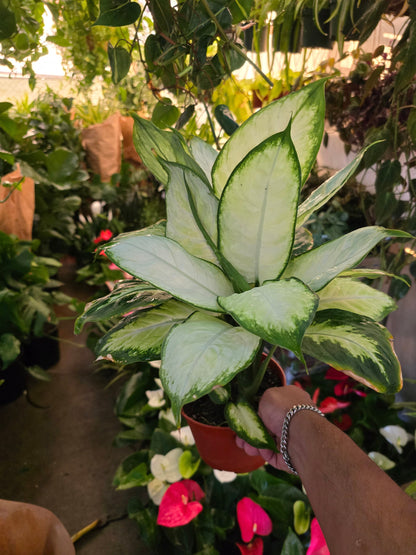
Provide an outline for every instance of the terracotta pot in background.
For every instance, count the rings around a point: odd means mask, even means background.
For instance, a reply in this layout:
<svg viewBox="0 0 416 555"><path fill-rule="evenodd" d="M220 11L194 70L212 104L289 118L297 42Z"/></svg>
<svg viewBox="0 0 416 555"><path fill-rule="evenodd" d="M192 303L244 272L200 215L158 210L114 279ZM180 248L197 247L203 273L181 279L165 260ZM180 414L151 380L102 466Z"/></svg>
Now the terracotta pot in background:
<svg viewBox="0 0 416 555"><path fill-rule="evenodd" d="M262 466L265 462L263 458L259 456L250 456L246 454L244 450L239 448L235 443L236 433L228 427L215 426L204 424L195 420L186 414L186 405L182 411L184 417L191 429L195 440L196 446L203 461L214 469L230 471L238 473L245 473L253 471ZM277 362L272 359L269 364L269 368L273 368L277 375L281 385L286 385L286 378L283 370Z"/></svg>

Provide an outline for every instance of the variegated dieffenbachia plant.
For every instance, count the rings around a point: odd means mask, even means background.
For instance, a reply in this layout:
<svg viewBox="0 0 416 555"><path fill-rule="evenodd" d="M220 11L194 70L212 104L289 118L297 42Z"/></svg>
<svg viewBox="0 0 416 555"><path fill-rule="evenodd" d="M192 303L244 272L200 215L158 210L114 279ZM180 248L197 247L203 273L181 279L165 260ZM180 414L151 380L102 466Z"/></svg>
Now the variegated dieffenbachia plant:
<svg viewBox="0 0 416 555"><path fill-rule="evenodd" d="M215 391L226 401L225 412L231 426L255 446L266 446L270 443L246 401L253 397L261 382L269 359L261 361L264 342L277 346L290 350L301 359L307 354L340 370L380 392L397 392L402 384L400 365L393 349L391 334L378 322L396 308L392 298L360 281L361 277L374 277L374 270L354 269L379 241L410 237L406 233L374 226L358 229L316 248L311 244L310 235L304 227L310 216L330 199L356 171L363 153L317 188L306 200L300 203L300 192L315 161L322 139L324 123L324 81L317 81L271 104L256 113L235 131L219 153L200 139L194 138L187 144L178 132L159 129L150 122L135 116L134 137L136 148L143 161L166 188L167 220L140 231L120 235L105 247L105 254L118 266L136 278L121 284L109 295L88 305L77 321L78 331L85 322L123 314L128 314L99 341L96 354L126 363L161 359L160 377L178 422L183 405ZM238 398L229 398L231 380L238 384Z"/></svg>

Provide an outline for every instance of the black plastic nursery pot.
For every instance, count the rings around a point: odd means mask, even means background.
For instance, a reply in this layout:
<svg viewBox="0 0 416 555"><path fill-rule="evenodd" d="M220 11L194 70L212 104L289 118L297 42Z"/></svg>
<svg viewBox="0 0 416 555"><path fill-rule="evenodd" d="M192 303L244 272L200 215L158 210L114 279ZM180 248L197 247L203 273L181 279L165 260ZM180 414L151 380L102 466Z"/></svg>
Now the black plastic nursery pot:
<svg viewBox="0 0 416 555"><path fill-rule="evenodd" d="M5 369L0 369L0 380L3 380L0 384L0 405L11 403L20 397L24 392L26 385L26 374L25 367L21 359L19 357Z"/></svg>

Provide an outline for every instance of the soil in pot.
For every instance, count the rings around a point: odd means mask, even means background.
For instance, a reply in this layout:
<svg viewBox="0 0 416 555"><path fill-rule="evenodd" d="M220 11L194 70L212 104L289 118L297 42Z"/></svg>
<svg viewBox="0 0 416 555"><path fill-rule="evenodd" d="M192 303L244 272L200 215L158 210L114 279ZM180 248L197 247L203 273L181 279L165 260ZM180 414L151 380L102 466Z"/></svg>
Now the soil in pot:
<svg viewBox="0 0 416 555"><path fill-rule="evenodd" d="M185 406L182 413L191 429L201 458L210 466L215 469L231 471L238 473L244 473L252 471L260 467L265 463L261 456L249 456L235 444L236 434L228 426L224 417L223 406L213 404L207 395ZM286 382L284 372L276 362L272 360L272 365L267 370L261 387L259 391L258 401L263 392L270 387L284 385Z"/></svg>

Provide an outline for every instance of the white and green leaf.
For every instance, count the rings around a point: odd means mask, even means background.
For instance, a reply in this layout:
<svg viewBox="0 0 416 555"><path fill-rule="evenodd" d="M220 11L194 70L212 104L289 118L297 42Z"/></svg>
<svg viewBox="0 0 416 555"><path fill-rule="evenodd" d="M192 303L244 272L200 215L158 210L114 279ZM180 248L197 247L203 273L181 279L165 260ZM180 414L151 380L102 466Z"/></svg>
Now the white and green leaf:
<svg viewBox="0 0 416 555"><path fill-rule="evenodd" d="M290 256L293 243L300 184L300 175L298 159L290 135L290 126L283 132L270 137L250 152L232 174L220 200L218 220L219 234L219 246L222 254L249 283L261 284L267 280L276 279L283 271Z"/></svg>
<svg viewBox="0 0 416 555"><path fill-rule="evenodd" d="M190 141L189 146L193 157L205 174L209 183L210 183L212 187L212 169L216 159L218 155L218 151L214 149L211 145L206 142L198 137L194 136Z"/></svg>
<svg viewBox="0 0 416 555"><path fill-rule="evenodd" d="M319 291L319 302L318 311L329 309L338 309L361 314L376 321L381 321L391 312L397 308L396 304L390 296L357 280L346 278L336 278Z"/></svg>
<svg viewBox="0 0 416 555"><path fill-rule="evenodd" d="M304 224L314 212L315 212L320 208L342 188L345 184L353 175L357 169L365 153L371 145L364 149L346 166L337 172L323 183L309 195L309 197L299 206L298 210L296 227L298 228Z"/></svg>
<svg viewBox="0 0 416 555"><path fill-rule="evenodd" d="M264 285L239 294L234 294L225 298L221 296L218 300L219 304L245 329L274 345L278 345L294 352L298 357L302 359L301 345L304 334L314 317L318 304L318 296L297 279L291 279L268 282Z"/></svg>
<svg viewBox="0 0 416 555"><path fill-rule="evenodd" d="M96 352L97 356L114 360L125 363L131 363L141 361L155 360L160 358L162 343L172 326L185 320L195 309L176 300L170 300L161 306L148 310L144 310L126 318L103 336L97 343Z"/></svg>
<svg viewBox="0 0 416 555"><path fill-rule="evenodd" d="M217 318L200 313L194 313L185 322L173 328L168 335L163 345L160 375L164 389L170 397L175 418L179 420L181 407L185 404L195 400L210 392L217 385L223 386L230 382L236 375L253 361L260 345L260 339L242 328L233 326Z"/></svg>
<svg viewBox="0 0 416 555"><path fill-rule="evenodd" d="M107 295L99 298L86 304L84 311L77 319L75 323L75 334L80 333L85 323L93 321L100 321L125 314L134 310L141 308L159 305L169 299L170 295L164 291L157 290L149 284L134 280L127 280L117 284L111 292Z"/></svg>
<svg viewBox="0 0 416 555"><path fill-rule="evenodd" d="M238 436L251 445L259 449L268 449L276 451L276 443L267 430L257 413L249 403L240 401L236 403L229 402L226 406L224 412L228 423L230 427Z"/></svg>
<svg viewBox="0 0 416 555"><path fill-rule="evenodd" d="M327 310L317 313L314 321L305 334L302 345L303 352L341 371L378 392L385 393L395 393L402 388L402 378L400 365L393 348L391 334L385 327L363 316L340 310Z"/></svg>
<svg viewBox="0 0 416 555"><path fill-rule="evenodd" d="M199 172L204 175L202 171L190 155L189 150L181 134L174 130L167 131L159 128L151 121L141 118L137 114L131 113L134 119L133 134L134 145L136 150L143 162L156 178L159 181L165 186L168 181L168 174L160 160L164 160L179 163L192 168L198 173Z"/></svg>
<svg viewBox="0 0 416 555"><path fill-rule="evenodd" d="M290 261L282 277L297 277L313 290L317 292L340 273L353 267L359 263L377 243L383 239L391 237L406 238L413 237L406 232L374 226L367 226L353 231L339 238L324 244Z"/></svg>
<svg viewBox="0 0 416 555"><path fill-rule="evenodd" d="M219 198L233 170L250 151L269 137L286 129L290 121L292 121L291 134L300 163L302 184L306 181L317 155L323 136L325 106L324 90L325 80L320 80L303 87L299 90L272 103L255 113L235 131L226 143L215 161L212 174L215 193Z"/></svg>
<svg viewBox="0 0 416 555"><path fill-rule="evenodd" d="M227 296L233 293L233 289L228 279L218 267L211 263L198 258L190 254L176 242L166 237L152 236L130 236L111 245L105 249L106 254L115 264L132 275L150 283L159 288L184 301L199 307L214 311L222 311L217 302L217 296Z"/></svg>
<svg viewBox="0 0 416 555"><path fill-rule="evenodd" d="M180 243L190 254L214 263L218 264L217 258L212 249L217 243L217 223L218 201L211 189L198 175L188 168L174 163L163 163L169 173L169 179L166 194L166 203L167 219L166 236Z"/></svg>

